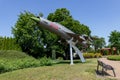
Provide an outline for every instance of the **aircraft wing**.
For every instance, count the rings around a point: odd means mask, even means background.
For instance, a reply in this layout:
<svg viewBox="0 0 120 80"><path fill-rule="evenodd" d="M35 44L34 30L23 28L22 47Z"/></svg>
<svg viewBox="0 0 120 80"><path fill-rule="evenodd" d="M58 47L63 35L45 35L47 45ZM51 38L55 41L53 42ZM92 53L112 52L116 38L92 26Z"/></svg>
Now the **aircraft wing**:
<svg viewBox="0 0 120 80"><path fill-rule="evenodd" d="M92 41L92 39L88 36L84 34L82 35L75 34L71 33L66 33L70 36L73 37L73 41L75 42L78 41L78 43L83 44L86 46L86 45L90 45Z"/></svg>
<svg viewBox="0 0 120 80"><path fill-rule="evenodd" d="M82 36L76 34L70 33L67 32L68 35L74 38L73 41L77 41L78 40L80 42L85 41L85 38Z"/></svg>

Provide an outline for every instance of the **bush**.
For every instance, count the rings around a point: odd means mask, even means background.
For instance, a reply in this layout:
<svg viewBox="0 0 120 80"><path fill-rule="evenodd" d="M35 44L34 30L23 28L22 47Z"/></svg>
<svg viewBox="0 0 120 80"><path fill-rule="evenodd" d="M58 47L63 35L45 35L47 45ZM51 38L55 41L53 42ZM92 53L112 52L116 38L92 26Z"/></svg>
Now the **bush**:
<svg viewBox="0 0 120 80"><path fill-rule="evenodd" d="M22 52L14 51L9 51L11 50L7 51L0 51L0 73L11 71L19 69L27 68L32 67L47 66L49 66L53 64L52 60L50 58L46 58L46 57L40 59L36 59L30 56L29 56Z"/></svg>
<svg viewBox="0 0 120 80"><path fill-rule="evenodd" d="M9 37L0 37L0 50L16 50L21 51L21 47L17 44L15 38Z"/></svg>
<svg viewBox="0 0 120 80"><path fill-rule="evenodd" d="M0 52L0 64L1 62L0 66L1 70L0 69L1 74L3 72L11 71L15 70L20 69L31 67L41 66L40 65L40 61L35 59L35 58L29 56L22 52L11 50L3 50L1 51Z"/></svg>
<svg viewBox="0 0 120 80"><path fill-rule="evenodd" d="M102 57L102 54L100 53L95 53L94 56L96 58L98 58Z"/></svg>
<svg viewBox="0 0 120 80"><path fill-rule="evenodd" d="M107 59L116 61L120 61L120 55L110 55L112 56L108 56Z"/></svg>
<svg viewBox="0 0 120 80"><path fill-rule="evenodd" d="M20 69L31 67L36 67L41 66L40 63L40 61L33 58L26 58L22 59L15 59L11 60L7 59L0 59L0 73L5 72L11 71L15 70Z"/></svg>
<svg viewBox="0 0 120 80"><path fill-rule="evenodd" d="M94 58L94 54L92 53L85 53L82 55L86 58Z"/></svg>
<svg viewBox="0 0 120 80"><path fill-rule="evenodd" d="M16 62L16 64L20 67L17 67L21 69L24 68L32 67L36 67L40 66L40 61L35 59L30 58L32 59L28 58L25 58L27 59L21 59Z"/></svg>
<svg viewBox="0 0 120 80"><path fill-rule="evenodd" d="M50 58L44 57L40 59L40 62L41 66L51 66L52 64L52 60Z"/></svg>
<svg viewBox="0 0 120 80"><path fill-rule="evenodd" d="M85 53L82 55L86 58L98 58L103 56L99 53Z"/></svg>
<svg viewBox="0 0 120 80"><path fill-rule="evenodd" d="M18 51L12 50L0 50L0 58L15 59L21 59L26 58L31 56L26 55L26 53Z"/></svg>
<svg viewBox="0 0 120 80"><path fill-rule="evenodd" d="M63 57L58 57L57 60L64 60Z"/></svg>
<svg viewBox="0 0 120 80"><path fill-rule="evenodd" d="M2 73L6 70L5 69L3 62L0 62L0 73Z"/></svg>

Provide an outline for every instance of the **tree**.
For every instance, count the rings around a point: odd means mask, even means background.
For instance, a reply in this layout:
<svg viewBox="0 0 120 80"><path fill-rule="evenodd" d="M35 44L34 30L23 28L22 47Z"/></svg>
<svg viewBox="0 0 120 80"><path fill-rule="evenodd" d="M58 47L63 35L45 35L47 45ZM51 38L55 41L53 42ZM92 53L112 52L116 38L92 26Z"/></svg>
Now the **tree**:
<svg viewBox="0 0 120 80"><path fill-rule="evenodd" d="M111 47L116 47L119 51L120 49L120 32L115 30L111 32L109 38L109 40Z"/></svg>
<svg viewBox="0 0 120 80"><path fill-rule="evenodd" d="M29 54L34 56L37 57L39 56L40 57L45 55L52 56L51 52L55 53L64 54L65 52L69 53L67 49L68 47L65 46L65 44L61 44L59 43L61 38L58 36L52 33L47 30L43 29L40 27L38 27L37 23L31 19L32 16L36 16L35 15L29 12L25 12L20 14L18 19L15 25L15 27L13 27L12 31L17 42L21 47L23 51L28 53ZM80 24L80 22L76 20L74 20L70 14L70 12L65 8L61 8L59 9L55 9L57 10L53 13L50 13L47 18L52 21L57 22L64 25L66 27L70 29L76 33L80 35L83 34L85 34L90 35L91 31L88 29L90 28L82 24ZM44 15L40 13L39 16L43 16ZM65 43L64 39L63 41L62 39L61 41Z"/></svg>
<svg viewBox="0 0 120 80"><path fill-rule="evenodd" d="M93 40L92 44L95 50L95 52L99 49L103 48L105 45L106 44L104 38L103 37L99 38L98 36L92 36Z"/></svg>
<svg viewBox="0 0 120 80"><path fill-rule="evenodd" d="M48 19L55 22L60 22L66 20L67 17L73 17L69 14L71 13L65 8L61 8L59 9L55 9L57 10L53 13L51 13L48 15Z"/></svg>
<svg viewBox="0 0 120 80"><path fill-rule="evenodd" d="M15 42L15 38L9 37L0 37L0 50L16 50L21 51L21 49L19 45Z"/></svg>
<svg viewBox="0 0 120 80"><path fill-rule="evenodd" d="M80 23L80 22L76 20L74 20L70 14L69 10L68 10L65 8L61 8L59 9L55 9L57 10L53 13L50 13L47 18L52 21L55 22L57 22L63 25L77 34L82 35L83 34L90 35L91 31L90 31L89 27L85 26L87 25L81 24ZM69 54L68 47L69 49L68 44L66 47L65 44L58 44L58 42L60 38L61 37L56 37L56 39L55 39L53 43L53 41L49 43L47 43L51 45L52 42L54 46L58 46L59 47L55 49L57 49L58 52L58 48L60 48L61 46L61 50L66 52L63 52L67 54L64 54L68 56ZM53 33L48 33L49 35ZM55 34L52 35L55 36Z"/></svg>
<svg viewBox="0 0 120 80"><path fill-rule="evenodd" d="M15 25L16 26L12 28L12 33L14 34L14 38L15 37L17 42L21 47L23 51L28 53L28 54L33 56L35 57L39 57L44 55L44 45L43 41L44 39L42 37L42 32L37 25L36 22L34 22L31 18L32 16L36 16L35 15L29 12L25 11L24 13L20 13L19 17Z"/></svg>
<svg viewBox="0 0 120 80"><path fill-rule="evenodd" d="M77 34L82 35L83 34L90 35L91 32L88 26L84 25L85 24L80 24L80 22L76 20L74 20L70 14L69 10L68 10L65 8L61 8L59 9L55 9L57 10L53 13L51 13L48 15L48 19L54 22L57 22L63 25L71 30Z"/></svg>

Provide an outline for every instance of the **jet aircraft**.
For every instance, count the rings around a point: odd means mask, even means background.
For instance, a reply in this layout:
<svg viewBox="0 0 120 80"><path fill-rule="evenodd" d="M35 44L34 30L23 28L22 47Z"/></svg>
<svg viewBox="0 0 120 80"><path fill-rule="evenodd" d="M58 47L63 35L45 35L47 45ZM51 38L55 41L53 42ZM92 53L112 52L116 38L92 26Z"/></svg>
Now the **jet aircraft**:
<svg viewBox="0 0 120 80"><path fill-rule="evenodd" d="M69 29L62 25L56 22L53 22L48 20L41 17L31 17L31 19L32 19L38 23L40 27L44 27L42 28L49 30L51 32L56 33L54 34L58 35L65 40L70 44L70 54L71 58L70 56L71 60L71 64L73 64L73 59L72 48L74 48L74 49L78 54L81 59L82 62L85 62L84 58L82 54L79 49L75 46L77 43L81 44L86 47L87 46L87 42L90 40L92 40L86 35L79 35L75 33Z"/></svg>

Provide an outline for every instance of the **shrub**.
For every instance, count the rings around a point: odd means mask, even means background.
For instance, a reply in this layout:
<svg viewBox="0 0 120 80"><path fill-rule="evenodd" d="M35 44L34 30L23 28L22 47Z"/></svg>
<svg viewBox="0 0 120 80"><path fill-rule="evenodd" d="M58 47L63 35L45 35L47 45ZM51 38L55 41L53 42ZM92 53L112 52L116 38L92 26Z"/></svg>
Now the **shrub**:
<svg viewBox="0 0 120 80"><path fill-rule="evenodd" d="M0 37L0 50L16 50L21 51L21 47L17 44L15 38L9 37Z"/></svg>
<svg viewBox="0 0 120 80"><path fill-rule="evenodd" d="M37 66L35 65L40 66L40 62L34 58L29 56L22 52L11 50L3 50L1 51L0 52L0 63L2 63L2 65L0 65L1 69L4 69L3 70L4 71L1 70L0 72L14 71L12 70L14 70L26 68L35 66ZM4 68L3 67L4 65Z"/></svg>
<svg viewBox="0 0 120 80"><path fill-rule="evenodd" d="M110 55L112 56L108 56L107 59L111 60L120 61L120 55Z"/></svg>
<svg viewBox="0 0 120 80"><path fill-rule="evenodd" d="M18 51L12 50L0 50L0 56L1 58L14 59L20 59L29 57L31 56L26 55L26 53Z"/></svg>
<svg viewBox="0 0 120 80"><path fill-rule="evenodd" d="M11 71L15 70L20 69L31 67L36 67L40 66L40 61L33 58L25 58L23 59L15 59L11 60L7 59L1 59L0 62L0 73Z"/></svg>
<svg viewBox="0 0 120 80"><path fill-rule="evenodd" d="M2 73L6 70L5 69L3 62L1 63L0 61L0 73Z"/></svg>
<svg viewBox="0 0 120 80"><path fill-rule="evenodd" d="M50 58L44 57L40 59L40 62L41 66L51 66L52 64L52 60Z"/></svg>
<svg viewBox="0 0 120 80"><path fill-rule="evenodd" d="M99 53L85 53L82 55L86 58L98 58L103 56Z"/></svg>
<svg viewBox="0 0 120 80"><path fill-rule="evenodd" d="M21 59L16 62L17 66L18 64L20 69L25 68L32 67L36 67L40 66L40 61L35 59L30 58L32 59L28 58L25 58L27 59Z"/></svg>
<svg viewBox="0 0 120 80"><path fill-rule="evenodd" d="M94 56L96 58L98 58L102 57L102 54L100 53L95 53Z"/></svg>
<svg viewBox="0 0 120 80"><path fill-rule="evenodd" d="M86 58L94 58L94 54L92 53L85 53L82 55Z"/></svg>
<svg viewBox="0 0 120 80"><path fill-rule="evenodd" d="M45 66L49 66L53 64L52 60L50 58L46 58L46 57L40 59L36 59L30 56L29 56L22 52L16 51L12 51L8 50L10 51L0 51L0 73L11 71L15 70L20 69L31 67Z"/></svg>
<svg viewBox="0 0 120 80"><path fill-rule="evenodd" d="M57 60L63 60L63 57L58 57Z"/></svg>

